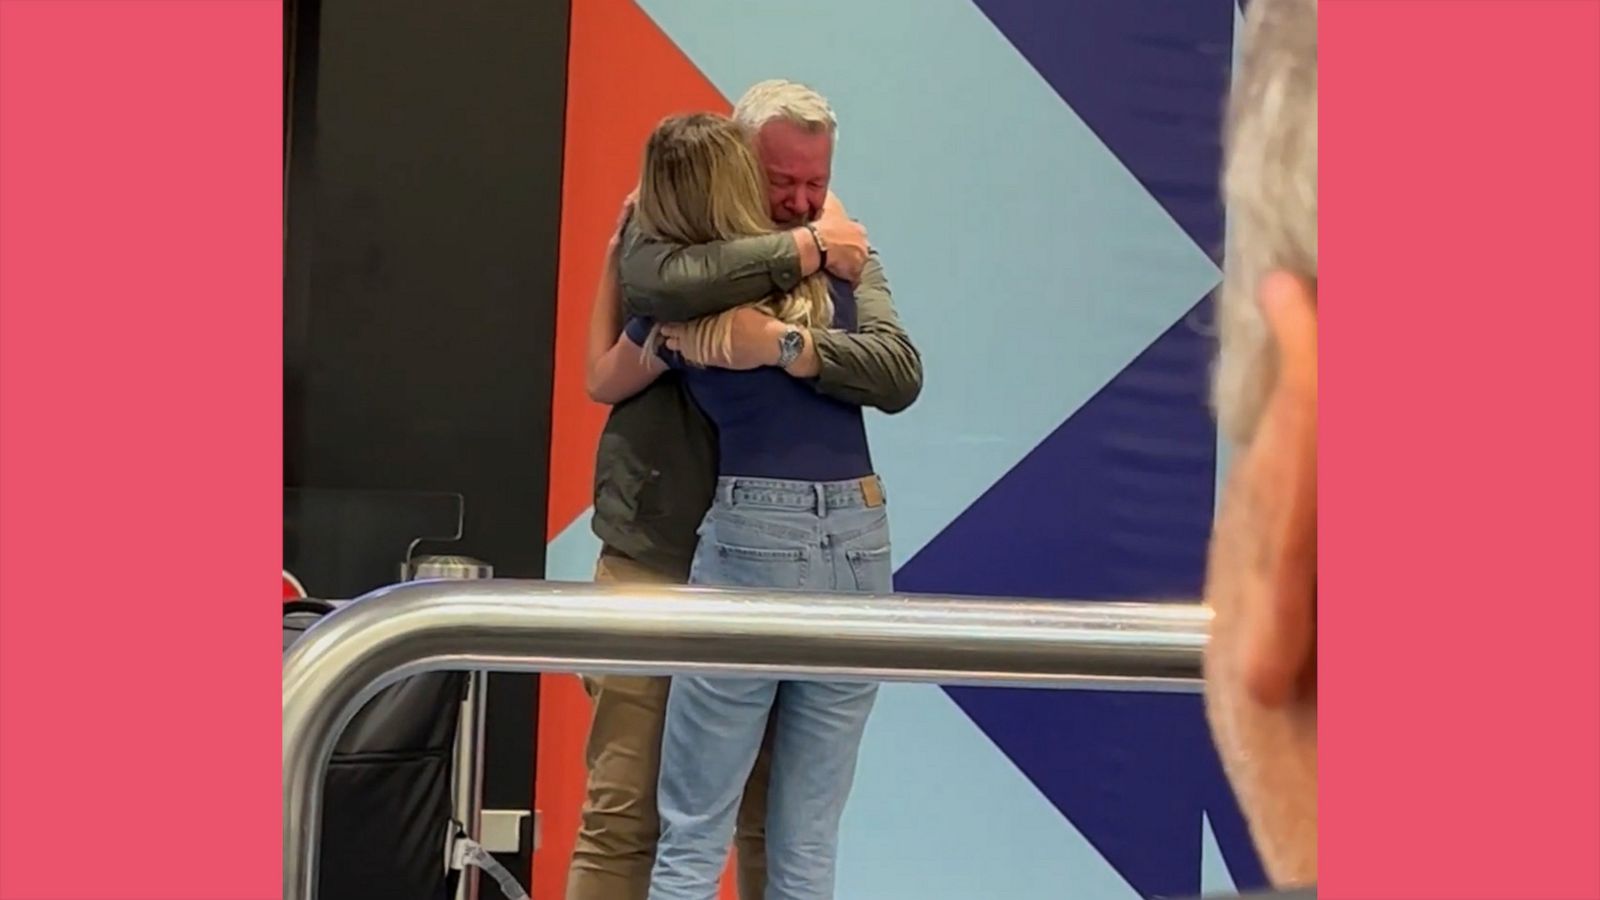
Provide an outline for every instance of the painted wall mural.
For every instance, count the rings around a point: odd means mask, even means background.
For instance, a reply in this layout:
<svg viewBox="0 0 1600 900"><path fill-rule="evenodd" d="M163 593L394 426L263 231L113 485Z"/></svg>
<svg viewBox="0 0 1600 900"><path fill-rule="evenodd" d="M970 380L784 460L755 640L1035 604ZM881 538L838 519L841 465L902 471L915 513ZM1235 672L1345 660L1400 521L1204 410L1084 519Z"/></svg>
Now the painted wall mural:
<svg viewBox="0 0 1600 900"><path fill-rule="evenodd" d="M879 247L901 317L925 356L926 392L909 413L869 419L870 440L895 508L897 587L906 591L1094 599L1197 596L1220 458L1206 399L1209 310L1225 228L1217 195L1222 111L1239 11L1232 0L820 0L802 6L745 0L573 0L572 13L547 576L586 581L599 548L587 525L594 447L605 412L583 397L583 337L604 241L637 171L643 139L664 114L707 108L726 111L748 84L778 75L807 82L829 97L841 119L833 186ZM885 688L869 729L841 847L840 900L1181 897L1262 884L1263 875L1210 743L1199 698L1194 695L894 686ZM559 897L581 788L581 748L588 707L573 678L546 678L541 708L539 790L544 842L534 867L539 896Z"/></svg>

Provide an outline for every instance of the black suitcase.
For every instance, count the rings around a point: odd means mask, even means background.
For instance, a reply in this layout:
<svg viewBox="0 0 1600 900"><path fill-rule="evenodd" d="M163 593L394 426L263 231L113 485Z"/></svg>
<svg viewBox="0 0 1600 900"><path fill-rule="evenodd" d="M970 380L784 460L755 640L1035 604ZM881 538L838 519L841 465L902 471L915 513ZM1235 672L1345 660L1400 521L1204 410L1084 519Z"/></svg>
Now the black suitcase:
<svg viewBox="0 0 1600 900"><path fill-rule="evenodd" d="M452 819L452 769L457 727L468 680L466 673L446 672L417 675L384 689L358 712L337 742L324 785L317 897L325 900L453 900L460 872L449 867L448 853L457 828ZM295 600L284 604L284 647L285 653L314 622L335 608L334 604L313 600Z"/></svg>

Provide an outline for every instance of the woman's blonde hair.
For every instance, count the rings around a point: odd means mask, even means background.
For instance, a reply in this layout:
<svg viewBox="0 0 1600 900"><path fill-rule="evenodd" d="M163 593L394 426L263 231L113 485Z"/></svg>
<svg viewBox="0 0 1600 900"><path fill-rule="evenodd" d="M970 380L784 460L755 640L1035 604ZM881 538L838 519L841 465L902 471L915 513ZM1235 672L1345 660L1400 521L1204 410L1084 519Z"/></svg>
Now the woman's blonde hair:
<svg viewBox="0 0 1600 900"><path fill-rule="evenodd" d="M767 234L777 231L770 218L762 173L745 131L731 119L707 112L666 118L647 141L635 213L639 229L655 239L675 244L694 245ZM818 272L802 280L792 291L747 305L783 321L801 327L830 327L834 312L825 274ZM687 361L699 365L728 358L732 350L732 310L690 321L679 349ZM659 343L659 326L655 327L646 342L645 353L654 353Z"/></svg>

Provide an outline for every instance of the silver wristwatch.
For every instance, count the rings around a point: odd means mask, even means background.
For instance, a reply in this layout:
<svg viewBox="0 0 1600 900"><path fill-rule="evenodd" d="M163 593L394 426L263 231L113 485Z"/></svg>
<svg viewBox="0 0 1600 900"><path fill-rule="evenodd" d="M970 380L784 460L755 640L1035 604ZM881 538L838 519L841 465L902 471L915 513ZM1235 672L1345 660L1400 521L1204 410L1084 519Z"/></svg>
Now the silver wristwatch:
<svg viewBox="0 0 1600 900"><path fill-rule="evenodd" d="M804 350L804 339L802 334L798 329L790 328L779 337L779 357L776 365L780 368L787 368L795 362Z"/></svg>

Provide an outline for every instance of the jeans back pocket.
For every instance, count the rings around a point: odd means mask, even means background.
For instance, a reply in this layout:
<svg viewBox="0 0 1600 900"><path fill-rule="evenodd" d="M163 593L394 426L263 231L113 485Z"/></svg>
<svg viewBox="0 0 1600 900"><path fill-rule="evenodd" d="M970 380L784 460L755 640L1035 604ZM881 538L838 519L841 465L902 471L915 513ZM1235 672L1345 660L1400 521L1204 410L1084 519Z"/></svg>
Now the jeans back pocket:
<svg viewBox="0 0 1600 900"><path fill-rule="evenodd" d="M889 546L871 548L853 549L847 550L845 555L855 582L854 590L865 593L889 593L893 588L891 550Z"/></svg>
<svg viewBox="0 0 1600 900"><path fill-rule="evenodd" d="M798 548L754 548L717 541L710 541L710 554L702 554L702 565L698 568L695 579L698 583L733 587L764 588L795 590L804 586L808 561L805 550Z"/></svg>

